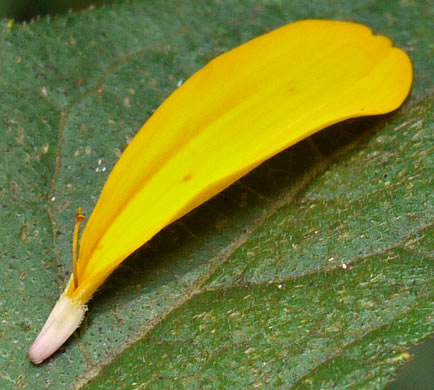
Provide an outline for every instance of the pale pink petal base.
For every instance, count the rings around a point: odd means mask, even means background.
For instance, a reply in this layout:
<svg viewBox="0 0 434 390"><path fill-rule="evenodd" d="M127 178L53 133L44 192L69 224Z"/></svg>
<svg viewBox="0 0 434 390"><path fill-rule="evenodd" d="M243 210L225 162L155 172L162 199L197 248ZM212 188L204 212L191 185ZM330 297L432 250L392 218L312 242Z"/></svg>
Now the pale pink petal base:
<svg viewBox="0 0 434 390"><path fill-rule="evenodd" d="M68 297L63 294L57 302L40 333L27 353L28 358L35 364L40 364L57 350L71 335L79 326L82 321L87 308L74 302Z"/></svg>

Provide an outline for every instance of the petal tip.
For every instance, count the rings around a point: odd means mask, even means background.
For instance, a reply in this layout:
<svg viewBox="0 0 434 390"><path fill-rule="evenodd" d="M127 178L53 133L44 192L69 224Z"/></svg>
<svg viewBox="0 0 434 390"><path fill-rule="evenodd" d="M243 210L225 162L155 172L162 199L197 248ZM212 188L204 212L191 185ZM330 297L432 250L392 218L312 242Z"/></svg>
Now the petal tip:
<svg viewBox="0 0 434 390"><path fill-rule="evenodd" d="M33 363L37 365L41 363L53 354L71 335L78 327L82 321L86 310L86 307L76 303L65 295L62 295L57 302L40 333L27 353L29 360Z"/></svg>

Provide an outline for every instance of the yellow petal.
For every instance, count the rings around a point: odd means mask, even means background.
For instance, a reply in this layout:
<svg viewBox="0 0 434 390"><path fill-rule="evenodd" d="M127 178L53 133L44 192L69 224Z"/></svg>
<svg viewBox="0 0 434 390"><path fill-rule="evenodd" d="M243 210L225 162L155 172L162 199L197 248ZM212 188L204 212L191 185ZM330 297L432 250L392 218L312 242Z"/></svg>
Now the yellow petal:
<svg viewBox="0 0 434 390"><path fill-rule="evenodd" d="M392 46L390 39L373 35L367 27L353 23L310 20L288 25L254 40L217 58L197 73L169 97L143 127L118 162L105 185L99 201L82 236L79 266L80 287L69 295L86 300L121 261L167 225L216 194L268 158L324 127L351 117L389 112L400 105L408 93L411 83L412 73L410 61L404 52Z"/></svg>
<svg viewBox="0 0 434 390"><path fill-rule="evenodd" d="M285 26L255 39L215 59L195 74L169 97L145 124L125 151L106 182L98 202L82 235L78 268L78 285L75 289L72 278L64 294L79 306L86 303L111 272L130 254L150 239L163 228L224 189L265 160L314 133L334 123L354 117L387 113L400 106L408 94L412 83L412 66L406 52L394 47L388 38L374 35L366 26L349 22L306 20Z"/></svg>

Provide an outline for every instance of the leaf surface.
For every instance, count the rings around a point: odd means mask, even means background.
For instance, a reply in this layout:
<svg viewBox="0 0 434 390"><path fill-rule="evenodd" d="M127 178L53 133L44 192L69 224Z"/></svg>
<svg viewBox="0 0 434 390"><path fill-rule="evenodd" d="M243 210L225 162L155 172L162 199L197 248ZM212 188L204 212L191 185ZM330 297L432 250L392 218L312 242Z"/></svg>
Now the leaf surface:
<svg viewBox="0 0 434 390"><path fill-rule="evenodd" d="M4 25L0 34L0 134L2 148L0 178L2 265L0 285L2 311L0 380L1 388L76 388L93 376L90 388L134 388L142 385L204 387L215 385L241 387L251 386L342 387L382 388L395 374L403 349L433 334L429 318L432 313L432 174L432 48L429 38L433 19L427 2L362 1L314 2L307 8L304 2L256 1L205 2L137 1L117 7L99 9L15 27L10 33ZM76 208L81 205L89 216L110 169L139 127L176 85L217 55L253 37L286 23L308 17L354 20L369 25L374 31L388 36L411 54L415 69L415 82L411 97L401 111L379 119L362 119L335 126L277 156L223 193L167 229L129 259L103 286L89 305L89 312L80 330L53 359L41 367L32 366L24 355L71 273L71 238ZM102 364L114 361L102 371Z"/></svg>

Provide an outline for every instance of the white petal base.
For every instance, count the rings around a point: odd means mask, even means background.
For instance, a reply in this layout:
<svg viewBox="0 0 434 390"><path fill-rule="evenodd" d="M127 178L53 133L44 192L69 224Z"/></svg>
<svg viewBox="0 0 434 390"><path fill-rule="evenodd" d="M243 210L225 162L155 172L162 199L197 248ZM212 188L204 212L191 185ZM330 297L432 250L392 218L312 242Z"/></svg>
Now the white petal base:
<svg viewBox="0 0 434 390"><path fill-rule="evenodd" d="M87 308L74 302L68 297L63 294L59 299L54 307L43 328L33 344L27 353L28 358L35 364L40 364L57 350L71 335L79 326L83 318Z"/></svg>

